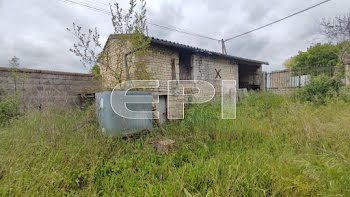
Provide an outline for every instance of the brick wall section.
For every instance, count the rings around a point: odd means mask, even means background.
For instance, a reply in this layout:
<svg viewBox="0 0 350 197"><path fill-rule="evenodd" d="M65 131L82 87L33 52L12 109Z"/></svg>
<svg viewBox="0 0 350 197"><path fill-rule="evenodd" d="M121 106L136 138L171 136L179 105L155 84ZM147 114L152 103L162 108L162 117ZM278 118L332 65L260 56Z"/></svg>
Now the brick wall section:
<svg viewBox="0 0 350 197"><path fill-rule="evenodd" d="M89 93L94 92L99 89L99 81L94 78L93 75L86 74L72 73L39 70L25 69L18 69L15 75L18 76L16 86L14 79L10 76L15 73L8 68L0 68L0 96L10 95L14 93L16 88L16 93L23 99L25 108L31 108L38 109L53 105L61 107L73 107L81 104L81 100L79 94Z"/></svg>

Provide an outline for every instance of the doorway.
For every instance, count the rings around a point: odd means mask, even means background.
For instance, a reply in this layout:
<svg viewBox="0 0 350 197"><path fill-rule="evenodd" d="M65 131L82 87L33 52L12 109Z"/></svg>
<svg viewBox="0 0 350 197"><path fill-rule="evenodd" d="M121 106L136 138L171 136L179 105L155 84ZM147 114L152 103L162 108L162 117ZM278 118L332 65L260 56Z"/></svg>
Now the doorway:
<svg viewBox="0 0 350 197"><path fill-rule="evenodd" d="M179 79L182 80L192 80L193 78L192 71L191 60L192 54L189 52L184 51L179 53Z"/></svg>

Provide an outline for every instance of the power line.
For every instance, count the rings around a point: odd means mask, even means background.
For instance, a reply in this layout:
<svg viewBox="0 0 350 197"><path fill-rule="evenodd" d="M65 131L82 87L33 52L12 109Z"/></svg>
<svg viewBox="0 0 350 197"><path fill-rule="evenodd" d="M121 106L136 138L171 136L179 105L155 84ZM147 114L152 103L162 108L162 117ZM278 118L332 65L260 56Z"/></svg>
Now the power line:
<svg viewBox="0 0 350 197"><path fill-rule="evenodd" d="M173 28L161 25L160 25L153 23L147 22L148 24L159 27L165 29L171 30L172 31L176 31L176 32L189 35L203 38L216 41L220 41L219 39L213 38L206 36L194 33L190 33L183 30L181 30L177 28Z"/></svg>
<svg viewBox="0 0 350 197"><path fill-rule="evenodd" d="M154 26L171 31L177 32L179 33L197 37L203 38L216 41L221 41L218 39L207 36L195 33L190 32L180 29L176 27L171 27L163 25L161 25L151 22L147 22L147 24ZM103 14L110 15L111 15L110 11L102 8L97 7L93 5L77 1L73 0L58 0L60 1L74 5L87 8Z"/></svg>
<svg viewBox="0 0 350 197"><path fill-rule="evenodd" d="M254 29L246 32L224 40L226 42L248 34L264 28L272 25L287 19L299 14L300 14L314 8L326 3L332 0L326 0L317 4L302 10L285 17L270 23Z"/></svg>
<svg viewBox="0 0 350 197"><path fill-rule="evenodd" d="M94 3L105 6L109 6L109 3L104 3L99 1L93 0L84 0L86 1L94 4Z"/></svg>
<svg viewBox="0 0 350 197"><path fill-rule="evenodd" d="M74 5L76 5L90 9L104 14L110 15L109 11L106 10L102 8L95 7L85 3L77 1L69 0L59 0L59 1Z"/></svg>

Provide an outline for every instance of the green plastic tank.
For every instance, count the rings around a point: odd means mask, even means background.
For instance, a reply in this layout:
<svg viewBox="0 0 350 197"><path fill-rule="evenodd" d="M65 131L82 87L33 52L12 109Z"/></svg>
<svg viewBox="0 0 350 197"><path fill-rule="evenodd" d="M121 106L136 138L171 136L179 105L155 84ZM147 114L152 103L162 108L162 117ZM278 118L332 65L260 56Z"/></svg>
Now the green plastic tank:
<svg viewBox="0 0 350 197"><path fill-rule="evenodd" d="M111 136L123 136L133 134L140 132L144 130L153 130L152 99L152 92L142 92L134 91L128 92L126 96L124 91L106 91L104 92L100 92L95 94L96 102L96 109L99 125L102 130L106 135ZM124 102L129 102L125 104L127 108L127 110L124 106Z"/></svg>

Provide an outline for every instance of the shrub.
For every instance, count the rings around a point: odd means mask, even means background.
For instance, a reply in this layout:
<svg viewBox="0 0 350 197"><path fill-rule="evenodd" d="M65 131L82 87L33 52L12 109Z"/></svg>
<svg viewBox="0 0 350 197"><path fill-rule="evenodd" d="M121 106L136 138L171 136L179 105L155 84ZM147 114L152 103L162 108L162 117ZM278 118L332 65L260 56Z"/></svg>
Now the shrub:
<svg viewBox="0 0 350 197"><path fill-rule="evenodd" d="M331 99L337 97L340 88L341 82L338 78L334 77L330 77L325 75L320 75L312 78L310 83L303 88L298 91L297 91L295 96L303 102L310 102L318 104L325 104Z"/></svg>
<svg viewBox="0 0 350 197"><path fill-rule="evenodd" d="M6 124L13 118L19 115L19 102L18 98L14 96L15 97L5 97L0 100L0 125L2 125Z"/></svg>
<svg viewBox="0 0 350 197"><path fill-rule="evenodd" d="M339 95L340 99L341 99L346 102L350 102L350 87L348 86L340 88L339 93Z"/></svg>

